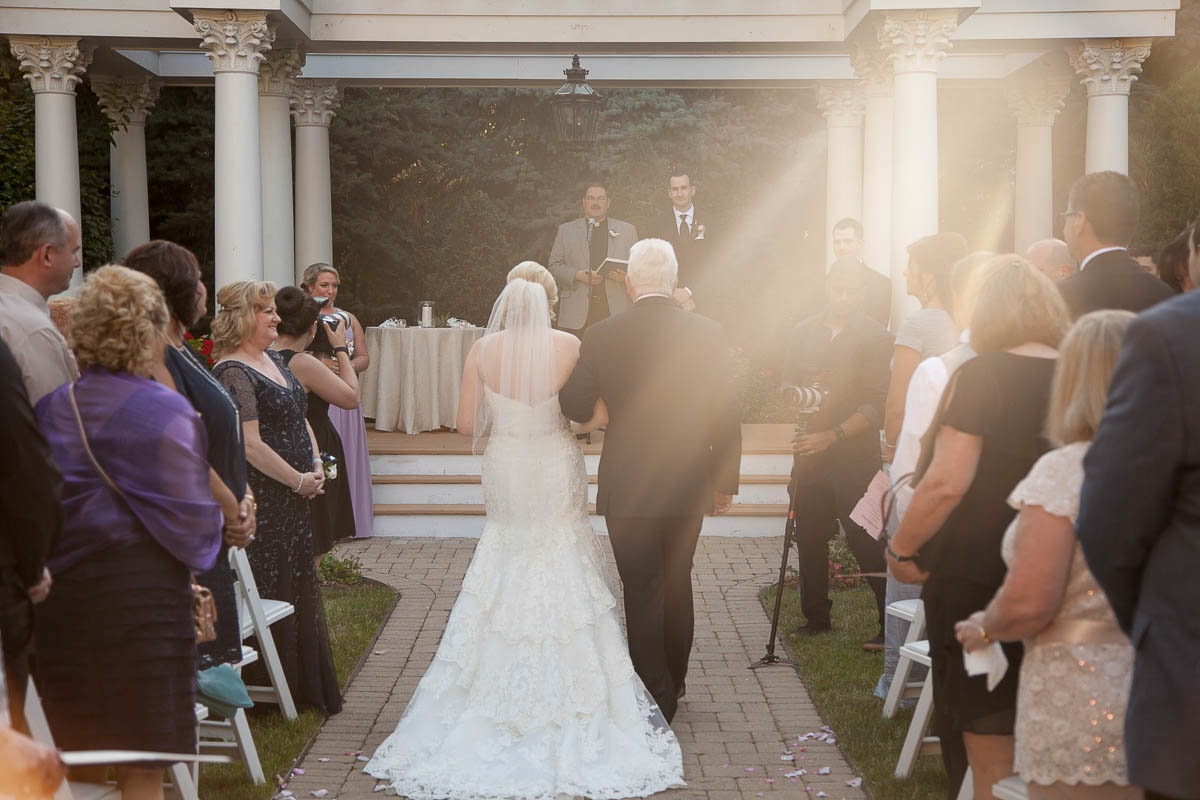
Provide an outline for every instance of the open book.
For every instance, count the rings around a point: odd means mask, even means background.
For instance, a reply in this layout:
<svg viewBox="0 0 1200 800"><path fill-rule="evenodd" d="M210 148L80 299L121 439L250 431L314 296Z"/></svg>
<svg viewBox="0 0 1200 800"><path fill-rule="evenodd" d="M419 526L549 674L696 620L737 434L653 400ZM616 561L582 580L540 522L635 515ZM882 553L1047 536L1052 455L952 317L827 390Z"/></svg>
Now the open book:
<svg viewBox="0 0 1200 800"><path fill-rule="evenodd" d="M599 275L605 277L610 273L614 271L626 271L628 264L628 259L619 259L610 257L592 270L593 274Z"/></svg>

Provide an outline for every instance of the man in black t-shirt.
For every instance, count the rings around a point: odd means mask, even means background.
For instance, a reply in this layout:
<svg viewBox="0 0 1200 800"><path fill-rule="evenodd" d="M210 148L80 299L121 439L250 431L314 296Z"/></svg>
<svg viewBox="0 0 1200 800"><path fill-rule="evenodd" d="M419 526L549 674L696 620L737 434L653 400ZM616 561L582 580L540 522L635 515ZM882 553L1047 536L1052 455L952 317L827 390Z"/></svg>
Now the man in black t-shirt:
<svg viewBox="0 0 1200 800"><path fill-rule="evenodd" d="M808 420L806 433L794 439L795 455L789 491L795 502L800 569L802 610L808 622L799 632L814 635L829 630L831 602L828 598L827 545L840 524L862 572L883 573L885 566L883 543L872 538L848 516L881 465L879 435L890 376L891 335L860 311L866 289L861 264L844 258L834 263L826 278L827 310L796 325L783 372L785 385L820 386L828 393L819 411ZM866 647L881 650L885 578L872 576L866 580L875 594L881 631Z"/></svg>

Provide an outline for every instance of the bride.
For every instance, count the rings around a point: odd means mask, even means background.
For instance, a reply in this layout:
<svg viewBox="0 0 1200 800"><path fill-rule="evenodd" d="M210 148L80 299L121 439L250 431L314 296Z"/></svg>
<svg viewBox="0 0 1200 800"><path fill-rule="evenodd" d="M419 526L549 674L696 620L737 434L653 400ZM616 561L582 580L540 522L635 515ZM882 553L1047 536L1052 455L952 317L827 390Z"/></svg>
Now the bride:
<svg viewBox="0 0 1200 800"><path fill-rule="evenodd" d="M423 676L394 732L383 742L364 769L399 794L418 800L553 800L564 795L600 799L642 797L683 784L681 752L677 740L633 668L612 593L604 577L604 555L589 521L584 456L559 408L557 395L578 359L579 341L572 335L551 329L552 308L558 296L554 279L544 267L528 260L514 268L494 306L486 333L474 346L466 361L457 427L478 440L487 434L482 470L487 520L433 662ZM607 417L601 401L592 420L576 429L581 432L601 426Z"/></svg>

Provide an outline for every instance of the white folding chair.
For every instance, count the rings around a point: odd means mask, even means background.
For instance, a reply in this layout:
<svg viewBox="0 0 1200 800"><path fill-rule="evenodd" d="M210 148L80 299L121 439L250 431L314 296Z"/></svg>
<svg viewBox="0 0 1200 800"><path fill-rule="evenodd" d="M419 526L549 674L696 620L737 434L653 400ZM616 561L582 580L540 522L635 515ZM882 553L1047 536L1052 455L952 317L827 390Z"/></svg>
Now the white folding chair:
<svg viewBox="0 0 1200 800"><path fill-rule="evenodd" d="M241 636L243 640L252 635L256 637L271 684L270 686L247 686L248 695L256 702L269 702L278 704L285 719L291 721L297 719L297 712L270 629L270 625L295 613L295 607L287 602L260 597L250 564L244 550L230 547L229 557L236 576L235 591L239 605L239 618L241 622Z"/></svg>
<svg viewBox="0 0 1200 800"><path fill-rule="evenodd" d="M265 777L253 738L247 720L245 709L238 708L233 717L223 720L202 719L199 723L199 752L203 754L217 754L232 755L231 751L236 750L238 758L244 765L254 784L259 785L266 783ZM243 644L241 648L241 661L231 665L240 673L243 667L258 660L258 652ZM208 715L205 707L205 718Z"/></svg>
<svg viewBox="0 0 1200 800"><path fill-rule="evenodd" d="M917 758L922 755L930 755L940 753L940 743L937 737L925 735L932 716L933 704L932 694L933 684L931 675L923 684L905 740L894 773L897 778L906 779L910 776ZM907 656L912 662L929 667L931 663L928 640L907 643L900 648L901 658Z"/></svg>
<svg viewBox="0 0 1200 800"><path fill-rule="evenodd" d="M69 783L65 779L54 794L55 800L121 800L121 790L116 784ZM55 742L34 683L31 677L26 688L25 712L32 736L36 741L55 748ZM173 763L167 769L176 795L182 800L199 800L196 781L188 765L181 763ZM207 708L196 704L197 721L208 715Z"/></svg>
<svg viewBox="0 0 1200 800"><path fill-rule="evenodd" d="M1028 800L1028 793L1027 784L1018 775L1012 775L994 784L992 788L993 797L997 800Z"/></svg>
<svg viewBox="0 0 1200 800"><path fill-rule="evenodd" d="M914 662L907 654L902 646L883 709L884 718L894 717L903 699L918 696L922 688L923 682L908 682ZM905 641L906 645L922 640L925 632L925 620L923 602L920 598L895 601L887 606L886 611L888 615L909 621L909 626Z"/></svg>

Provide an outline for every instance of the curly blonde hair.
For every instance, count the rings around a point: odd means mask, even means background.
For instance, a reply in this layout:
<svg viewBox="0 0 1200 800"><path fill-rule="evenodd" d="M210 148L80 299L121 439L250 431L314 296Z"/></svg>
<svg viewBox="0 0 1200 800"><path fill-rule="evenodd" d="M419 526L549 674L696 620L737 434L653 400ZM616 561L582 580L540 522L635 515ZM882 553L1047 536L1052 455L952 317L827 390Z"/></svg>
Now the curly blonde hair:
<svg viewBox="0 0 1200 800"><path fill-rule="evenodd" d="M228 284L218 291L216 300L219 309L212 323L211 330L215 354L218 358L238 348L250 334L256 325L255 314L273 305L277 286L271 281L242 280Z"/></svg>
<svg viewBox="0 0 1200 800"><path fill-rule="evenodd" d="M97 366L120 372L149 376L162 358L162 344L169 314L163 295L156 282L148 276L125 267L110 265L97 269L87 277L78 294L78 298L69 315L73 351L80 369Z"/></svg>
<svg viewBox="0 0 1200 800"><path fill-rule="evenodd" d="M993 256L972 274L968 290L968 307L972 309L970 318L971 346L979 353L1000 351L1029 342L1037 342L1057 349L1070 324L1069 312L1055 284L1025 259L1015 253Z"/></svg>
<svg viewBox="0 0 1200 800"><path fill-rule="evenodd" d="M507 284L518 278L540 285L546 292L550 309L550 318L552 322L556 319L556 313L555 308L559 300L558 287L554 278L547 268L534 261L527 260L519 263L508 272L506 279Z"/></svg>

